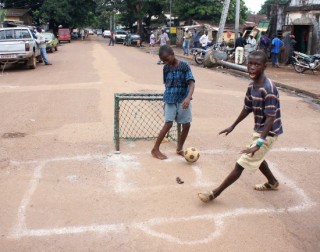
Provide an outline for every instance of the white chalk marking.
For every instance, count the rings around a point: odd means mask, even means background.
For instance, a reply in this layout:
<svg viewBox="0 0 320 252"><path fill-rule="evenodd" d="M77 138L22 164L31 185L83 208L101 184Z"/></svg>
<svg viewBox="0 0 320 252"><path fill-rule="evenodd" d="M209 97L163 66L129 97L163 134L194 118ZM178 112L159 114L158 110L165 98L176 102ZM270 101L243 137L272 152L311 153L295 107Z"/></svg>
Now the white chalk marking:
<svg viewBox="0 0 320 252"><path fill-rule="evenodd" d="M27 191L20 205L18 213L18 223L13 229L8 238L13 238L17 239L26 236L32 237L37 236L61 235L66 234L90 232L121 232L125 230L125 227L138 229L149 235L182 245L193 245L210 242L215 238L222 234L225 223L225 219L228 219L244 215L255 215L269 213L273 213L280 214L286 212L302 212L307 210L316 205L306 194L303 189L298 187L294 182L283 175L276 169L273 170L279 180L286 181L287 186L295 191L298 204L283 208L262 208L258 209L252 208L247 209L243 208L239 208L218 214L197 216L161 218L156 218L141 222L135 222L127 224L123 223L108 225L97 225L70 227L66 227L50 229L27 229L25 220L26 216L26 209L39 183L41 176L41 172L44 166L49 162L77 160L82 161L98 159L104 159L107 166L111 165L120 170L118 167L125 169L131 167L140 168L139 163L133 161L134 157L127 155L85 155L81 156L54 158L39 162L34 172L33 177L30 182L30 187ZM158 225L162 225L184 221L204 221L202 220L213 222L216 228L206 238L195 240L182 240L169 234L153 230L152 227ZM197 180L201 179L201 169L194 165L193 170L195 171ZM123 183L123 174L119 173L119 184ZM12 161L15 166L24 162ZM35 161L27 161L26 164L34 163L38 163ZM302 152L300 148L292 150ZM319 151L316 149L310 151L312 152ZM275 165L271 163L273 169ZM167 187L162 185L160 188Z"/></svg>
<svg viewBox="0 0 320 252"><path fill-rule="evenodd" d="M45 236L57 235L74 234L85 233L89 232L106 233L113 232L113 233L126 231L125 230L125 225L123 224L111 224L107 225L94 225L88 226L66 227L61 228L45 229L27 229L22 232L22 236L29 236L34 237L34 236L38 237Z"/></svg>
<svg viewBox="0 0 320 252"><path fill-rule="evenodd" d="M115 154L117 155L108 155L105 162L106 171L111 167L115 168L116 173L115 175L116 181L114 190L118 193L122 192L126 192L134 189L131 183L125 180L125 172L130 169L132 169L137 170L141 168L139 163L135 161L135 157L131 155Z"/></svg>
<svg viewBox="0 0 320 252"><path fill-rule="evenodd" d="M256 215L260 214L271 213L280 214L286 212L302 212L307 210L316 205L306 194L303 189L299 188L294 182L283 175L276 169L274 169L275 164L272 164L273 168L272 170L276 172L276 177L278 177L280 181L286 181L286 185L295 191L295 192L298 197L297 201L302 203L297 205L283 208L262 208L258 209L252 208L239 208L222 213L213 215L193 216L189 217L171 218L157 218L149 220L144 222L133 224L133 227L139 229L149 235L182 245L194 245L204 243L208 243L221 234L225 225L225 220L226 220L244 215ZM153 226L166 224L170 224L184 221L193 221L198 220L209 221L215 223L216 230L212 231L205 239L191 240L193 241L187 240L184 241L178 238L163 232L156 231L152 229Z"/></svg>
<svg viewBox="0 0 320 252"><path fill-rule="evenodd" d="M279 152L301 152L316 153L320 153L320 149L313 148L309 148L305 147L304 148L298 147L295 147L291 148L283 148L273 149L270 151Z"/></svg>
<svg viewBox="0 0 320 252"><path fill-rule="evenodd" d="M39 182L40 179L42 175L41 172L46 163L42 162L37 166L34 170L33 176L30 182L29 188L26 192L22 200L18 209L18 220L17 224L12 231L10 235L14 237L17 236L17 237L21 236L21 234L26 228L26 224L25 220L26 216L26 209L34 193L38 186Z"/></svg>
<svg viewBox="0 0 320 252"><path fill-rule="evenodd" d="M66 177L68 181L73 182L75 182L79 180L81 178L77 175L71 175Z"/></svg>
<svg viewBox="0 0 320 252"><path fill-rule="evenodd" d="M192 165L191 167L195 174L195 181L192 185L195 187L201 187L212 186L212 183L209 182L204 180L203 178L203 174L201 169L200 167L196 165Z"/></svg>

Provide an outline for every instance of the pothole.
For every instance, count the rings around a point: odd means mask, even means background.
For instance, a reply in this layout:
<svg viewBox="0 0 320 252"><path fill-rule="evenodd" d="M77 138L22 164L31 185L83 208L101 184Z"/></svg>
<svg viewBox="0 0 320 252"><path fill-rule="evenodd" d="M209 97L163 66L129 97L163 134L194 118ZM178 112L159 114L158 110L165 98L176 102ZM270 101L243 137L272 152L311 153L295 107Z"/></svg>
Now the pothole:
<svg viewBox="0 0 320 252"><path fill-rule="evenodd" d="M2 138L6 139L11 138L21 138L26 136L26 133L17 132L14 132L10 133L4 133L2 136Z"/></svg>

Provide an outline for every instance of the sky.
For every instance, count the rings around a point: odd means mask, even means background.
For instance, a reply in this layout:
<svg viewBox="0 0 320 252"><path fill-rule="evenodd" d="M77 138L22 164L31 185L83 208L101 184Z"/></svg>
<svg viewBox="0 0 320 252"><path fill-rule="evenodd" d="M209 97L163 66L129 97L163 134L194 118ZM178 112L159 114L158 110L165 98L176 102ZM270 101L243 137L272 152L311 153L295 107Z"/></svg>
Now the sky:
<svg viewBox="0 0 320 252"><path fill-rule="evenodd" d="M256 13L261 9L261 5L266 1L264 0L244 0L245 3L249 10L250 10Z"/></svg>

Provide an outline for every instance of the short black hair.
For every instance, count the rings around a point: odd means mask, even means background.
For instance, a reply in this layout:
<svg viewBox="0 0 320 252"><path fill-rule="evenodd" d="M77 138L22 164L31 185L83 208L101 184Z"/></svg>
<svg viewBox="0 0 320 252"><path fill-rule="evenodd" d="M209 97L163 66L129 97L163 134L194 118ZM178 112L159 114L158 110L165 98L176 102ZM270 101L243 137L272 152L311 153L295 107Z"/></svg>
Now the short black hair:
<svg viewBox="0 0 320 252"><path fill-rule="evenodd" d="M263 62L263 63L267 63L267 55L262 51L254 51L250 53L249 56L249 57L252 56L256 56L261 58Z"/></svg>
<svg viewBox="0 0 320 252"><path fill-rule="evenodd" d="M162 45L159 50L159 56L163 55L164 53L173 54L174 54L174 52L172 48L168 45Z"/></svg>

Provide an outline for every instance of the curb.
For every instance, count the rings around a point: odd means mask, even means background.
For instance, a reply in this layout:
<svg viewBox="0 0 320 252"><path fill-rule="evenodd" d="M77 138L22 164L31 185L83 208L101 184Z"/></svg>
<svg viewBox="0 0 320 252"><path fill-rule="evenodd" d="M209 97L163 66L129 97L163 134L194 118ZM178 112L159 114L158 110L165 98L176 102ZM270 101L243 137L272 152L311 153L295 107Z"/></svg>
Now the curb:
<svg viewBox="0 0 320 252"><path fill-rule="evenodd" d="M318 103L320 103L320 95L313 93L309 91L294 87L290 86L290 85L279 82L274 80L274 82L276 86L289 91L292 91L298 94L302 94L310 97L316 100L315 102ZM240 75L244 77L248 77L247 73L228 68L223 68L223 70L227 70L229 72L234 75ZM178 54L176 52L176 56L180 58L183 58L189 60L193 60L188 57L184 55ZM212 69L215 70L217 69Z"/></svg>

